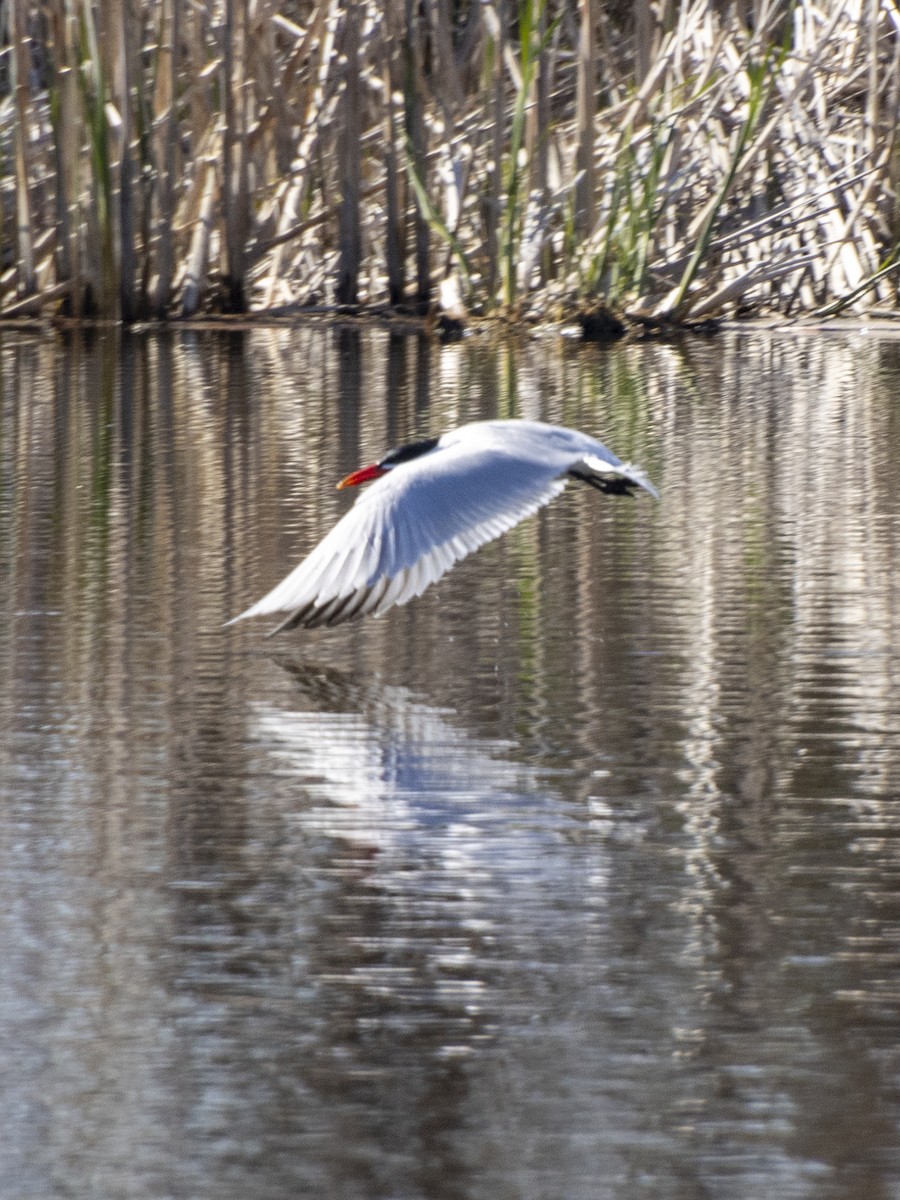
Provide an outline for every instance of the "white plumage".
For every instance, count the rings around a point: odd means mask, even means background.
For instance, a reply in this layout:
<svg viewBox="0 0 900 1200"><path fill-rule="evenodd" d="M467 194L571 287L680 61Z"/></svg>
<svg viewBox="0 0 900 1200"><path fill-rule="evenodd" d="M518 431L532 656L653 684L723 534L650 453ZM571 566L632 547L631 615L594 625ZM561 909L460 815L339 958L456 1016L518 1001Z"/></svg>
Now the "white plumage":
<svg viewBox="0 0 900 1200"><path fill-rule="evenodd" d="M610 492L628 492L636 486L657 497L657 492L641 470L616 458L602 443L575 430L524 420L498 420L469 424L434 439L392 452L376 466L353 474L345 483L358 483L357 476L375 481L309 555L274 589L233 620L281 612L289 615L272 633L299 625L308 628L334 625L369 614L378 615L421 594L456 563L541 508L562 491L570 477Z"/></svg>

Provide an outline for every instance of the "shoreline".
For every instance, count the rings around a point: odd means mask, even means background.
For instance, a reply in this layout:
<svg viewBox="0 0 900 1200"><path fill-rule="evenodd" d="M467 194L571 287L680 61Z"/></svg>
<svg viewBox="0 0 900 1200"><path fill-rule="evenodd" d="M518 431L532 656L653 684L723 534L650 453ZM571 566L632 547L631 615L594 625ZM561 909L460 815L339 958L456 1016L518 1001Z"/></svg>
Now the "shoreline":
<svg viewBox="0 0 900 1200"><path fill-rule="evenodd" d="M558 321L517 321L496 317L477 317L464 322L448 336L433 317L415 317L403 312L387 312L380 308L349 311L324 306L315 310L301 309L291 312L261 310L238 314L203 314L198 316L157 318L127 322L111 318L75 318L57 315L17 317L0 316L0 332L59 333L82 331L117 331L133 335L160 334L182 331L213 332L239 332L257 329L285 329L315 326L377 329L403 336L425 336L446 344L470 338L560 338L576 344L608 346L626 342L707 338L734 332L876 333L880 336L900 336L900 309L863 315L823 317L803 313L791 318L777 315L736 318L718 318L695 322L669 323L651 319L622 318L623 333L607 338L582 335L576 316Z"/></svg>

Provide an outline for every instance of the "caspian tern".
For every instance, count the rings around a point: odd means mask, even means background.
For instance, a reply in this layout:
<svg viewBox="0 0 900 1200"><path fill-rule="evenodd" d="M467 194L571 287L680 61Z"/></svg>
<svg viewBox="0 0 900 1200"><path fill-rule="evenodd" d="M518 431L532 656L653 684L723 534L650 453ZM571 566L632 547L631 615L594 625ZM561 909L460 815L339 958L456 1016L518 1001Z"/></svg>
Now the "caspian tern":
<svg viewBox="0 0 900 1200"><path fill-rule="evenodd" d="M398 447L374 464L351 473L336 486L343 488L375 481L316 547L279 585L233 620L280 612L289 614L271 633L298 627L333 626L368 614L377 615L417 597L462 559L549 503L572 478L611 494L629 494L638 487L658 498L657 491L638 467L621 461L599 441L572 429L526 420L492 420L465 425L445 434Z"/></svg>

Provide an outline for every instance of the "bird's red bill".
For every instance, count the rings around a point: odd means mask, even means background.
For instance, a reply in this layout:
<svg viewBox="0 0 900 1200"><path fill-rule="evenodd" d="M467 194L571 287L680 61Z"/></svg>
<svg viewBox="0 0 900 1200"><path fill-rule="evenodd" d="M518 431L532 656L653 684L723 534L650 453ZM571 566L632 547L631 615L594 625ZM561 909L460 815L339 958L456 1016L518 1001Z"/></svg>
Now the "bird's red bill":
<svg viewBox="0 0 900 1200"><path fill-rule="evenodd" d="M378 478L387 473L386 470L377 464L373 464L361 468L353 472L340 481L337 485L338 489L357 486Z"/></svg>

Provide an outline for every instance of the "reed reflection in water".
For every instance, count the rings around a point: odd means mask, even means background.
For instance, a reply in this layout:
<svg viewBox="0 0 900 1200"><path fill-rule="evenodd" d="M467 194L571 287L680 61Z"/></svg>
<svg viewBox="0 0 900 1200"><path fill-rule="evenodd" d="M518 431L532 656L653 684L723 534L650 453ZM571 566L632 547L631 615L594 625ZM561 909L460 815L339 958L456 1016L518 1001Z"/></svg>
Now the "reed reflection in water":
<svg viewBox="0 0 900 1200"><path fill-rule="evenodd" d="M0 1060L3 1066L0 1174L3 1195L224 1197L885 1197L898 1195L898 651L898 343L866 336L747 335L598 352L548 339L499 346L477 339L451 347L351 328L83 337L3 332L0 427L0 713ZM498 413L580 426L649 469L663 500L615 501L578 489L459 567L418 601L375 622L265 641L262 628L221 626L284 574L349 502L333 482L393 444Z"/></svg>

